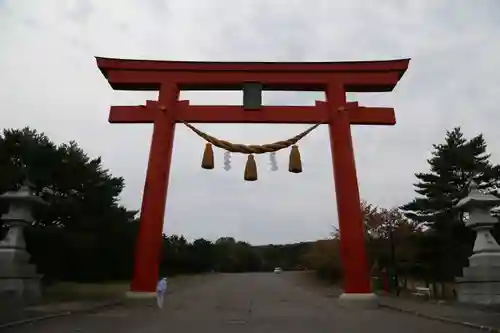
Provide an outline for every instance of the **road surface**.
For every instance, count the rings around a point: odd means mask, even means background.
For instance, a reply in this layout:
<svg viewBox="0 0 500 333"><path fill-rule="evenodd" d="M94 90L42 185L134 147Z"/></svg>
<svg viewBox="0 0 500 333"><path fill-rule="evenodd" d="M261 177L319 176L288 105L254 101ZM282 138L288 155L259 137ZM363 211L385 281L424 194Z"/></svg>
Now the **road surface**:
<svg viewBox="0 0 500 333"><path fill-rule="evenodd" d="M4 332L30 333L39 332L62 333L72 332L139 333L168 332L238 333L251 332L256 333L273 332L302 333L342 332L357 333L365 332L396 333L420 333L424 332L443 333L466 333L479 332L474 329L430 320L386 309L361 310L345 309L338 306L335 297L327 294L324 289L314 287L300 279L296 273L275 274L271 273L256 274L218 274L208 275L188 288L180 288L167 295L164 309L160 310L154 306L154 301L143 303L132 303L91 313L67 316L10 328Z"/></svg>

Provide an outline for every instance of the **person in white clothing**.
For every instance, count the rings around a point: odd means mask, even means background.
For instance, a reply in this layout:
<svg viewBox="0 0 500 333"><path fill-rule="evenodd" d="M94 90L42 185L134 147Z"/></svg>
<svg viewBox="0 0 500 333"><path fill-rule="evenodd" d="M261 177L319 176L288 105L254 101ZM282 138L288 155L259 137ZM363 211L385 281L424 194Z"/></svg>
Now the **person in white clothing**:
<svg viewBox="0 0 500 333"><path fill-rule="evenodd" d="M165 278L161 278L163 279L160 279L157 285L156 292L157 303L159 308L163 308L164 298L165 293L167 289L167 279Z"/></svg>

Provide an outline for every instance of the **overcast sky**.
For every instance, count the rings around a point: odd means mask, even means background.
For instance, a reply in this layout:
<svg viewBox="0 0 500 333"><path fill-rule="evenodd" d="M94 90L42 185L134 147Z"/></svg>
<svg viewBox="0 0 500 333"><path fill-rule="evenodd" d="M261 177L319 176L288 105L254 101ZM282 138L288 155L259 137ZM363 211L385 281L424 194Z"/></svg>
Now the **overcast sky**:
<svg viewBox="0 0 500 333"><path fill-rule="evenodd" d="M155 92L114 92L96 67L94 56L143 59L221 61L334 61L412 58L409 69L394 92L381 94L354 94L347 96L367 106L390 106L396 109L397 126L353 126L353 133L360 193L369 202L387 207L403 204L413 198L414 173L427 170L426 161L433 143L442 141L447 129L461 125L468 136L484 133L494 162L500 162L500 108L496 105L500 98L500 2L460 0L365 1L303 0L204 0L88 0L56 1L0 0L0 76L1 126L5 128L29 126L44 132L57 143L75 140L92 156L102 156L104 164L114 175L125 177L126 186L120 201L132 210L140 207L153 125L108 124L109 105L143 104L145 100L158 98ZM296 242L326 238L338 222L327 126L322 126L300 142L304 172L298 175L287 173L288 150L277 154L280 171L270 172L268 155L257 157L259 181L250 183L242 180L246 156L234 155L230 172L223 171L223 151L216 150L216 170L201 170L200 165L204 142L182 125L177 126L164 229L167 234L184 234L189 238L230 236L256 244ZM305 129L308 125L235 125L200 124L199 128L223 139L239 143L260 144L288 138ZM241 104L242 94L237 92L191 92L180 95L196 104ZM281 93L265 92L265 104L306 105L325 97L317 93Z"/></svg>

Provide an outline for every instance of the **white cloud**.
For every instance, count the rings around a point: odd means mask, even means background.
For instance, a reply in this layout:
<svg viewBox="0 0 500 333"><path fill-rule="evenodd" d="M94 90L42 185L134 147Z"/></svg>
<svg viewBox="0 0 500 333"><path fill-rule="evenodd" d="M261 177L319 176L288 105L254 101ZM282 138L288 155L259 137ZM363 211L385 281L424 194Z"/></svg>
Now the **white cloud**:
<svg viewBox="0 0 500 333"><path fill-rule="evenodd" d="M500 30L500 4L494 0L478 2L464 1L356 1L254 0L240 1L136 0L104 1L90 0L29 2L12 0L0 2L0 89L0 98L3 104L2 127L30 126L45 132L56 142L75 140L92 155L101 155L106 166L126 180L127 187L121 199L129 208L139 208L145 174L151 129L148 125L111 125L106 122L110 104L139 104L157 97L154 93L113 92L96 67L94 56L151 59L226 61L310 61L373 60L412 57L410 68L395 91L387 94L353 94L348 97L365 105L395 106L398 124L393 127L355 127L353 131L361 196L376 204L391 206L404 203L413 197L414 172L426 170L425 160L432 144L442 140L446 129L460 125L468 136L483 132L495 162L500 162L500 133L497 129L500 67L497 37ZM300 176L286 173L287 153L279 153L280 172L269 173L267 157L258 157L260 181L250 184L242 180L244 157L234 156L232 170L227 173L222 170L222 152L217 153L218 170L207 172L199 168L203 144L192 132L178 125L167 205L165 232L212 238L228 235L255 243L284 242L313 239L328 235L331 225L337 222L330 151L326 127L320 127L300 144L305 170ZM246 143L263 143L292 136L306 127L298 125L199 125L203 129L221 138ZM239 103L240 94L189 93L182 96L198 103ZM321 95L286 94L268 93L265 100L274 104L310 103Z"/></svg>

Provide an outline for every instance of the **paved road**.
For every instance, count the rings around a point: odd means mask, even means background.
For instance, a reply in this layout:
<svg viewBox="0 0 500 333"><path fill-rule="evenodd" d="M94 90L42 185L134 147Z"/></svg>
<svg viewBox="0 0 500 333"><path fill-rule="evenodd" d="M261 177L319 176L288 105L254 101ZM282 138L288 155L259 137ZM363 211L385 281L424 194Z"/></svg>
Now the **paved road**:
<svg viewBox="0 0 500 333"><path fill-rule="evenodd" d="M479 331L452 324L447 324L385 309L367 310L350 310L339 307L335 298L326 294L323 290L311 287L298 278L295 273L274 274L255 274L211 275L189 288L182 288L167 296L164 309L160 310L154 307L152 302L148 304L135 303L108 309L101 312L69 316L11 328L5 332L29 333L40 332L62 333L73 332L111 332L130 333L169 332L173 333L198 332L242 333L247 332L261 333L268 332L308 333L347 332L414 333L430 332L437 333L470 333Z"/></svg>

